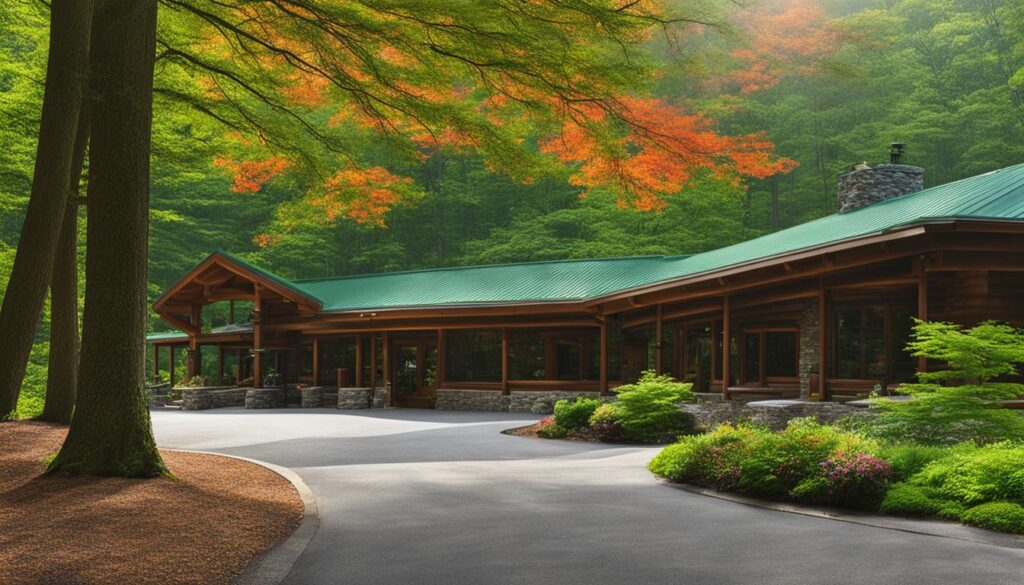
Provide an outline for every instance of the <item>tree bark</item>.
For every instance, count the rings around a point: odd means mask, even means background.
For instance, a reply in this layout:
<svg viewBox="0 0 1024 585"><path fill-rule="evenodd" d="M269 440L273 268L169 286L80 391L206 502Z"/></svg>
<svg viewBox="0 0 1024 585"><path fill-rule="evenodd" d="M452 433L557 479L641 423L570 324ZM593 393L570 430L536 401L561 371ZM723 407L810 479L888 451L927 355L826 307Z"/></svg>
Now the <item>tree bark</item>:
<svg viewBox="0 0 1024 585"><path fill-rule="evenodd" d="M50 39L47 70L32 188L10 278L0 311L0 408L0 420L10 418L16 408L38 320L44 303L60 232L58 227L63 218L68 195L67 191L76 131L87 75L92 0L54 0L51 5Z"/></svg>
<svg viewBox="0 0 1024 585"><path fill-rule="evenodd" d="M167 473L153 439L148 409L144 400L149 181L157 0L97 0L93 29L96 40L90 60L96 98L93 106L88 189L86 284L78 398L68 437L47 471L149 478Z"/></svg>
<svg viewBox="0 0 1024 585"><path fill-rule="evenodd" d="M79 355L78 310L78 267L77 258L78 204L77 200L89 137L89 108L86 104L80 113L69 180L70 199L66 206L51 277L50 290L50 332L48 374L44 407L39 419L62 424L70 423L76 397Z"/></svg>

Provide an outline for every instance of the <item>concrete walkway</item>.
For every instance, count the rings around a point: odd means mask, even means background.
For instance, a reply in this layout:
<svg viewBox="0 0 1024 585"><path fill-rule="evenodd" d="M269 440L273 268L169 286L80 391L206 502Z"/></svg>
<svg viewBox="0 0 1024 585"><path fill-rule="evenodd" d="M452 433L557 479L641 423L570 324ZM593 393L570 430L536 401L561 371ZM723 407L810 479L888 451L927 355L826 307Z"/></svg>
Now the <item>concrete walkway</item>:
<svg viewBox="0 0 1024 585"><path fill-rule="evenodd" d="M417 410L356 411L310 410L253 411L221 409L201 412L153 412L153 422L159 446L215 451L268 461L295 470L315 492L321 516L321 528L295 566L285 583L354 585L609 584L834 584L909 585L913 584L1018 585L1024 582L1024 551L764 510L686 492L656 482L643 466L658 449L528 439L500 434L500 430L529 423L538 417L503 413L451 413Z"/></svg>

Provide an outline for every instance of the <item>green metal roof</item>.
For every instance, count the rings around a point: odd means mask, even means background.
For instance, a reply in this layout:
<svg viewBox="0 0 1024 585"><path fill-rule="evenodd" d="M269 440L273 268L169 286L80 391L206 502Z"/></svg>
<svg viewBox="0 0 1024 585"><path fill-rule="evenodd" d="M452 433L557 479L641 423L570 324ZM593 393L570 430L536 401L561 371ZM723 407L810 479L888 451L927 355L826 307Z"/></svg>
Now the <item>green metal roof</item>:
<svg viewBox="0 0 1024 585"><path fill-rule="evenodd" d="M297 292L321 301L323 311L365 310L475 304L584 301L643 286L740 265L771 257L939 220L962 219L1013 221L1024 220L1024 165L1018 165L885 201L842 214L835 214L748 241L692 256L660 256L539 262L446 268L292 281L287 280L224 253L229 258Z"/></svg>

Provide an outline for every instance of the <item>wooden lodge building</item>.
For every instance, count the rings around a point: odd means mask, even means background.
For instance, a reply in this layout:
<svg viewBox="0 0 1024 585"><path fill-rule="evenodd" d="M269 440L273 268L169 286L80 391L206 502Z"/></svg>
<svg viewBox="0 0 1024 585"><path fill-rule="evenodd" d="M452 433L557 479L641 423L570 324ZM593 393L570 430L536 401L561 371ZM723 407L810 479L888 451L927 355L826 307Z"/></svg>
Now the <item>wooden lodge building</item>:
<svg viewBox="0 0 1024 585"><path fill-rule="evenodd" d="M217 386L309 386L364 390L381 405L460 409L537 410L564 396L606 392L650 369L694 383L696 391L748 398L808 397L841 400L911 380L916 370L927 366L904 352L914 317L971 324L990 318L1024 325L1024 164L924 190L922 169L906 165L888 164L854 170L840 178L838 213L742 243L695 255L556 261L436 269L290 281L222 252L215 252L182 277L155 302L154 311L181 332L151 334L154 374L160 376L161 364L187 362L187 377L203 374ZM230 304L230 323L213 328L203 318L205 305Z"/></svg>

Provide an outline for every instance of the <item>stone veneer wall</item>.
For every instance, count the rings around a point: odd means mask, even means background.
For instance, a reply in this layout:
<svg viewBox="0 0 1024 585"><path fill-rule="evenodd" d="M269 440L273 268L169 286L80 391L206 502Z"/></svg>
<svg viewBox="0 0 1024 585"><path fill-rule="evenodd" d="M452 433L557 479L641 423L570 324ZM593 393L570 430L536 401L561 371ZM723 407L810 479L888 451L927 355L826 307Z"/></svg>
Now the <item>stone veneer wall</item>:
<svg viewBox="0 0 1024 585"><path fill-rule="evenodd" d="M371 398L372 388L339 388L337 394L337 408L342 409L366 409L371 407Z"/></svg>
<svg viewBox="0 0 1024 585"><path fill-rule="evenodd" d="M484 411L508 411L508 397L503 395L499 390L447 389L437 389L435 407L439 410Z"/></svg>
<svg viewBox="0 0 1024 585"><path fill-rule="evenodd" d="M822 423L831 423L848 416L874 416L872 411L835 402L819 402L792 400L768 400L747 402L735 400L724 401L720 396L700 395L696 404L684 404L680 408L693 415L698 425L709 429L723 423L734 423L744 420L776 430L784 429L789 421L795 418L813 417Z"/></svg>
<svg viewBox="0 0 1024 585"><path fill-rule="evenodd" d="M872 167L854 170L838 177L838 213L844 213L874 203L910 193L921 191L924 187L924 168L900 164L883 164Z"/></svg>
<svg viewBox="0 0 1024 585"><path fill-rule="evenodd" d="M322 387L303 387L301 390L301 399L300 406L303 408L314 408L323 406L323 396L324 392Z"/></svg>
<svg viewBox="0 0 1024 585"><path fill-rule="evenodd" d="M805 304L801 312L799 323L799 358L798 373L800 381L800 396L805 399L810 396L810 382L813 377L817 376L819 367L819 345L820 341L819 304L818 300L813 300Z"/></svg>
<svg viewBox="0 0 1024 585"><path fill-rule="evenodd" d="M261 409L284 408L287 406L287 397L285 389L281 388L264 388L260 389L250 389L246 391L245 398L245 408L250 409Z"/></svg>
<svg viewBox="0 0 1024 585"><path fill-rule="evenodd" d="M548 414L552 412L554 403L560 400L581 397L600 398L599 392L593 391L586 392L576 391L511 391L509 395L502 395L500 391L494 390L454 389L438 389L435 409L443 410L522 412L530 412L538 414Z"/></svg>
<svg viewBox="0 0 1024 585"><path fill-rule="evenodd" d="M510 391L508 411L513 412L530 412L538 414L548 414L553 412L554 403L563 399L573 399L581 397L600 399L600 393L596 391L516 391Z"/></svg>
<svg viewBox="0 0 1024 585"><path fill-rule="evenodd" d="M182 410L203 410L207 409L237 406L244 406L247 389L232 387L188 387L182 389Z"/></svg>

